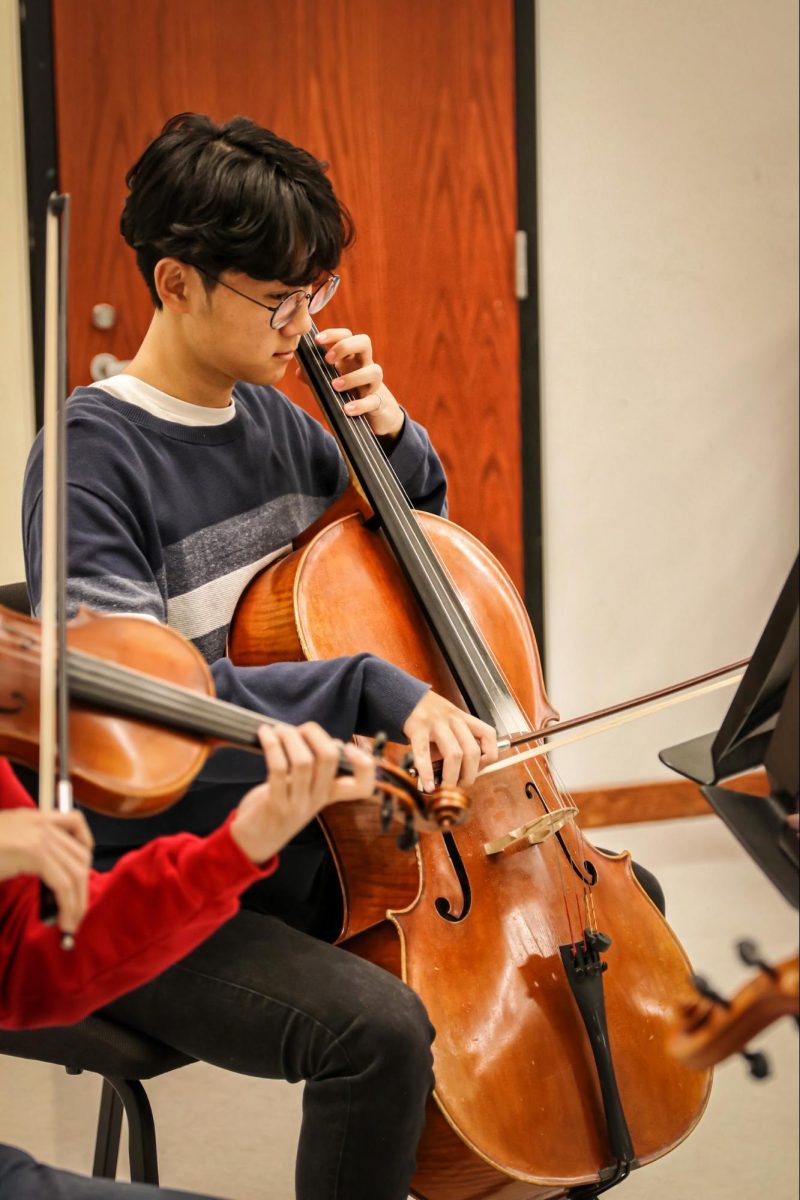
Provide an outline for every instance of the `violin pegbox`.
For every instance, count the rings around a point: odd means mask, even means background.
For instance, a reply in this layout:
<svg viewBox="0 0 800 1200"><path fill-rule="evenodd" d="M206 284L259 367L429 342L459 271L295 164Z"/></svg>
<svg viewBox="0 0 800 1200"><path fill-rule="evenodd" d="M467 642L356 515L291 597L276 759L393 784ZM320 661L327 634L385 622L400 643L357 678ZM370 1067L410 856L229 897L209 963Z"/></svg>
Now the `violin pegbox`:
<svg viewBox="0 0 800 1200"><path fill-rule="evenodd" d="M388 833L393 820L400 820L403 826L396 838L397 847L406 852L418 844L420 828L430 831L446 832L466 820L470 806L469 797L459 787L439 785L429 794L421 790L410 752L404 755L399 765L384 757L387 743L387 736L380 732L373 741L373 755L376 761L376 793L381 797L380 818L381 833Z"/></svg>

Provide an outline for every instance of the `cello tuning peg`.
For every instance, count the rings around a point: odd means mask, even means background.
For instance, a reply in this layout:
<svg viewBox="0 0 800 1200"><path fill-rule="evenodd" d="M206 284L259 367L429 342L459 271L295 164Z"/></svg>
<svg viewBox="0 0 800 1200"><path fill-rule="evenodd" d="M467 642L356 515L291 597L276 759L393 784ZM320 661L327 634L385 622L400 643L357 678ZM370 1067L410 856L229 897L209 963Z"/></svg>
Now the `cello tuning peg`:
<svg viewBox="0 0 800 1200"><path fill-rule="evenodd" d="M740 1053L747 1063L749 1074L754 1078L758 1080L768 1078L771 1072L769 1061L764 1053L758 1051L754 1052L743 1049Z"/></svg>
<svg viewBox="0 0 800 1200"><path fill-rule="evenodd" d="M719 994L703 976L695 975L692 978L693 985L699 994L714 1003L726 1008L730 1008L730 1002Z"/></svg>
<svg viewBox="0 0 800 1200"><path fill-rule="evenodd" d="M742 939L737 944L737 949L740 959L747 965L753 967L757 967L772 978L777 978L777 972L761 957L757 943L751 939Z"/></svg>
<svg viewBox="0 0 800 1200"><path fill-rule="evenodd" d="M373 753L374 757L378 758L382 756L387 742L387 734L382 731L376 734L373 740Z"/></svg>

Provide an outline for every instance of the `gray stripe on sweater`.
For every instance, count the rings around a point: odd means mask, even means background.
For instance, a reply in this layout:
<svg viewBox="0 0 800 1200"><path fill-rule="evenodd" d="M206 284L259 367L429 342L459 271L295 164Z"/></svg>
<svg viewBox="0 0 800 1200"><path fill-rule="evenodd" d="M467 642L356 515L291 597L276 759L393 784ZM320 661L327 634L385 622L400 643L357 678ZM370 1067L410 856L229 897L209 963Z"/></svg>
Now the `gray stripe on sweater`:
<svg viewBox="0 0 800 1200"><path fill-rule="evenodd" d="M212 581L240 570L284 546L321 515L334 499L333 495L311 496L296 493L281 496L258 507L198 531L164 549L164 561L169 597L175 598Z"/></svg>
<svg viewBox="0 0 800 1200"><path fill-rule="evenodd" d="M287 544L236 570L202 584L190 591L169 599L167 606L167 622L186 637L194 641L220 628L227 628L239 599L250 580L262 569L291 550L291 545Z"/></svg>
<svg viewBox="0 0 800 1200"><path fill-rule="evenodd" d="M69 615L73 617L79 605L83 604L102 612L124 614L135 613L150 616L162 622L166 620L166 608L164 596L155 582L137 580L115 575L90 577L70 577L67 584L68 606ZM39 616L39 605L34 615Z"/></svg>

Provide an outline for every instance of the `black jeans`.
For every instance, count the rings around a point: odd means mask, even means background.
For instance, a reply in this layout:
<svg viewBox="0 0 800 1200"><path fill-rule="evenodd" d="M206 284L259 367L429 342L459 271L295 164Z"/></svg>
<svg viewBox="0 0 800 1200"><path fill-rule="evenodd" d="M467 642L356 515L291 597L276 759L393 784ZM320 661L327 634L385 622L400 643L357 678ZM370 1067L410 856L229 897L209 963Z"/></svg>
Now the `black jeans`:
<svg viewBox="0 0 800 1200"><path fill-rule="evenodd" d="M306 1083L296 1171L296 1200L406 1200L424 1121L425 1102L433 1085L431 1045L434 1034L421 1001L407 986L386 971L291 926L271 915L244 909L198 949L150 983L110 1005L105 1011L114 1018L208 1063L244 1074ZM642 885L663 912L663 894L653 874L633 864Z"/></svg>
<svg viewBox="0 0 800 1200"><path fill-rule="evenodd" d="M38 1162L22 1151L5 1145L0 1145L0 1200L88 1200L212 1200L189 1192L160 1189L140 1184L119 1183L105 1179L87 1178L73 1173L55 1169Z"/></svg>
<svg viewBox="0 0 800 1200"><path fill-rule="evenodd" d="M406 1200L424 1120L425 1103L433 1084L431 1045L433 1031L420 1000L406 985L382 969L263 913L242 910L198 949L150 983L113 1003L105 1011L116 1020L145 1032L203 1061L243 1074L306 1083L296 1175L296 1200Z"/></svg>

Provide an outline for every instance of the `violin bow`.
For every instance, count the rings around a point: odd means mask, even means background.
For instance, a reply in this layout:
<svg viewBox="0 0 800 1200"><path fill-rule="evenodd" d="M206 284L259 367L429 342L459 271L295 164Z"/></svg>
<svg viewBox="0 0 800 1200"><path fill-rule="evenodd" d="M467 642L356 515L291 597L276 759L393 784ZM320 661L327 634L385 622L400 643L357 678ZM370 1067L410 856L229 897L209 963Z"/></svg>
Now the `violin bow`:
<svg viewBox="0 0 800 1200"><path fill-rule="evenodd" d="M510 764L542 756L557 748L615 728L625 723L643 718L689 700L738 683L742 678L750 659L746 658L656 691L566 721L555 723L532 732L527 732L498 743L499 749L510 749L544 738L552 739L518 755L501 759L478 772L479 777L505 768ZM595 728L583 728L592 724Z"/></svg>
<svg viewBox="0 0 800 1200"><path fill-rule="evenodd" d="M69 706L66 641L67 498L66 493L66 337L67 277L70 196L53 192L48 200L46 230L45 328L42 529L40 701L39 804L41 811L70 811L74 804L69 774ZM54 897L44 889L42 901L43 919L53 920L55 913ZM75 945L72 934L62 934L61 947L69 950Z"/></svg>

